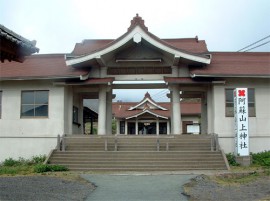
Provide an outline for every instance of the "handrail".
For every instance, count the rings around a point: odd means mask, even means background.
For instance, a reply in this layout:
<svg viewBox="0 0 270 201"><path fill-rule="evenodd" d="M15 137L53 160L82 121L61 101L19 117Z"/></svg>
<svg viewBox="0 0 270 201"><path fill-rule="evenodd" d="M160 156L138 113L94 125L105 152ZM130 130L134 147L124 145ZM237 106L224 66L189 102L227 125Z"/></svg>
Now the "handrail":
<svg viewBox="0 0 270 201"><path fill-rule="evenodd" d="M56 147L57 151L65 151L66 145L65 138L66 138L64 133L61 137L58 133L57 138L57 146Z"/></svg>
<svg viewBox="0 0 270 201"><path fill-rule="evenodd" d="M61 141L59 133L57 136L57 146L56 147L57 151L60 151L61 149Z"/></svg>
<svg viewBox="0 0 270 201"><path fill-rule="evenodd" d="M114 145L114 151L118 151L119 144L119 140L126 138L135 138L135 140L137 136L109 135L105 135L107 136L91 136L91 137L92 138L96 139L100 139L103 141L104 145L104 149L105 151L109 151L109 142L111 148L111 145ZM80 139L89 138L90 136L73 136L64 134L62 136L58 135L57 138L57 143L56 150L59 151L66 151L66 147L67 139ZM160 151L161 143L165 145L166 151L169 151L170 143L170 139L174 139L176 137L174 136L144 136L145 138L150 139L156 140L156 150L159 151Z"/></svg>
<svg viewBox="0 0 270 201"><path fill-rule="evenodd" d="M118 142L117 138L115 138L114 143L114 144L115 149L113 150L117 151L118 149Z"/></svg>
<svg viewBox="0 0 270 201"><path fill-rule="evenodd" d="M104 150L107 151L108 151L108 140L109 139L105 138L104 145Z"/></svg>
<svg viewBox="0 0 270 201"><path fill-rule="evenodd" d="M219 151L220 149L220 147L218 139L218 134L214 133L209 134L211 135L211 151Z"/></svg>
<svg viewBox="0 0 270 201"><path fill-rule="evenodd" d="M215 134L216 150L217 151L221 150L220 149L219 141L218 138L218 134Z"/></svg>

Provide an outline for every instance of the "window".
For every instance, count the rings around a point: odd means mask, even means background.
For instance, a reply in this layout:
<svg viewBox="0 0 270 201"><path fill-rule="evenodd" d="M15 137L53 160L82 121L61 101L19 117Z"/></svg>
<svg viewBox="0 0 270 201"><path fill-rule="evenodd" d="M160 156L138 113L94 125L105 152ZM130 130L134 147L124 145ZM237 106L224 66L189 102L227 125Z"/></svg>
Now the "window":
<svg viewBox="0 0 270 201"><path fill-rule="evenodd" d="M2 116L2 91L0 91L0 120Z"/></svg>
<svg viewBox="0 0 270 201"><path fill-rule="evenodd" d="M48 99L49 91L22 91L21 98L21 117L48 117Z"/></svg>
<svg viewBox="0 0 270 201"><path fill-rule="evenodd" d="M233 117L234 115L234 100L233 93L234 89L227 89L225 90L226 102L226 109L225 113L226 117ZM249 88L248 91L248 95L249 117L254 117L256 116L255 109L255 90L253 88Z"/></svg>

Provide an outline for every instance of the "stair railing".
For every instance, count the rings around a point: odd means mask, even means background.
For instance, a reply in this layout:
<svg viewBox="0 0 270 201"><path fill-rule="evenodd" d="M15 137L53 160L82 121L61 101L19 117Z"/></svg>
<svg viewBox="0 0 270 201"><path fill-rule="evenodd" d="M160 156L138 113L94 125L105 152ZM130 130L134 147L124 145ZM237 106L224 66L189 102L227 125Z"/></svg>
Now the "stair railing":
<svg viewBox="0 0 270 201"><path fill-rule="evenodd" d="M211 136L211 151L219 151L220 149L220 147L218 139L218 134L214 133L212 133Z"/></svg>
<svg viewBox="0 0 270 201"><path fill-rule="evenodd" d="M160 149L160 141L158 137L156 142L157 144L157 151L161 150Z"/></svg>
<svg viewBox="0 0 270 201"><path fill-rule="evenodd" d="M58 135L57 138L57 151L65 151L66 145L65 138L65 134L61 135L63 136Z"/></svg>
<svg viewBox="0 0 270 201"><path fill-rule="evenodd" d="M115 149L113 150L117 151L118 149L118 141L117 137L115 137L114 144Z"/></svg>

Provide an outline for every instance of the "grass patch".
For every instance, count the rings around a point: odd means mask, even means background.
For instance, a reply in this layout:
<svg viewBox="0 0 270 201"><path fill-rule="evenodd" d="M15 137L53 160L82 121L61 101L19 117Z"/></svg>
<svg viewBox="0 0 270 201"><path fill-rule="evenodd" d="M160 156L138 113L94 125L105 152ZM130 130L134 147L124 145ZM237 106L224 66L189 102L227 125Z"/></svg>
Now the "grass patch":
<svg viewBox="0 0 270 201"><path fill-rule="evenodd" d="M32 174L37 173L60 171L66 171L69 169L65 167L60 165L52 165L44 164L42 163L46 160L46 156L40 155L42 156L35 156L30 159L18 158L20 159L16 160L11 158L6 159L0 166L0 175L28 175Z"/></svg>
<svg viewBox="0 0 270 201"><path fill-rule="evenodd" d="M265 151L254 154L256 153L251 153L252 159L252 163L249 167L239 166L235 159L235 155L231 153L227 154L226 155L228 161L231 167L231 173L218 175L211 178L213 180L222 185L239 185L255 181L256 180L263 177L269 177L270 175L270 151Z"/></svg>
<svg viewBox="0 0 270 201"><path fill-rule="evenodd" d="M32 166L24 165L20 165L18 166L14 166L10 167L6 166L0 166L0 175L14 175L12 176L20 174L21 175L27 175L33 173L33 168Z"/></svg>
<svg viewBox="0 0 270 201"><path fill-rule="evenodd" d="M257 180L261 175L261 173L254 171L256 172L244 173L240 173L224 174L217 176L216 176L214 180L218 183L224 185L231 185L244 184Z"/></svg>
<svg viewBox="0 0 270 201"><path fill-rule="evenodd" d="M64 166L60 165L54 165L42 164L38 164L34 166L34 172L39 173L48 172L63 171L68 171L68 168Z"/></svg>

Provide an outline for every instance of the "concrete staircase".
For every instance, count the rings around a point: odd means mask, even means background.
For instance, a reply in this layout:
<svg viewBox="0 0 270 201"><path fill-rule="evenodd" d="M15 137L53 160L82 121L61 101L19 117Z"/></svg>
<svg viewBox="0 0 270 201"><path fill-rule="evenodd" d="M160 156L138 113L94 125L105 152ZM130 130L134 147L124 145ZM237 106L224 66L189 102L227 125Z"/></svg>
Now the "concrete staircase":
<svg viewBox="0 0 270 201"><path fill-rule="evenodd" d="M116 136L107 137L94 136L72 137L66 137L62 141L62 150L54 150L47 161L51 164L60 164L66 166L71 170L82 171L100 170L117 171L168 171L191 170L227 170L225 158L222 152L214 150L213 143L213 138L209 135L181 135L177 136Z"/></svg>

